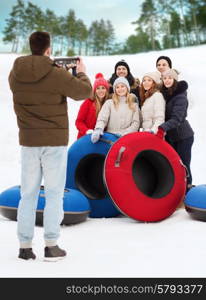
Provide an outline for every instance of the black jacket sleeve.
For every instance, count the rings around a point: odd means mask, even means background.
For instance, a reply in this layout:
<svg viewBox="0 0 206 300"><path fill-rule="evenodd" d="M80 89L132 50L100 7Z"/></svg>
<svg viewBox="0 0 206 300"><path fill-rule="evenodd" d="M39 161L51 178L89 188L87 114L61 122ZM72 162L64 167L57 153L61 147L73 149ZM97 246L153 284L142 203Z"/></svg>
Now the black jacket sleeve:
<svg viewBox="0 0 206 300"><path fill-rule="evenodd" d="M160 126L164 131L168 131L172 129L176 128L184 122L187 115L188 101L185 93L183 93L176 96L172 99L169 101L172 101L171 113L169 118L167 121L160 125Z"/></svg>

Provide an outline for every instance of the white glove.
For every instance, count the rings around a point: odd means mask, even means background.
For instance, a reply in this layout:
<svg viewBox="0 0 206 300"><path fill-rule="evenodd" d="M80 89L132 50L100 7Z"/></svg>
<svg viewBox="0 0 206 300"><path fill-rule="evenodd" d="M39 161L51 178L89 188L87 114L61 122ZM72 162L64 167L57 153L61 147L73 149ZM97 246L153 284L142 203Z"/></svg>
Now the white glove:
<svg viewBox="0 0 206 300"><path fill-rule="evenodd" d="M99 128L98 128L94 130L91 136L91 142L94 143L98 142L98 140L99 140L101 135L103 135L103 130Z"/></svg>
<svg viewBox="0 0 206 300"><path fill-rule="evenodd" d="M88 129L86 132L86 134L92 134L94 130L92 129Z"/></svg>

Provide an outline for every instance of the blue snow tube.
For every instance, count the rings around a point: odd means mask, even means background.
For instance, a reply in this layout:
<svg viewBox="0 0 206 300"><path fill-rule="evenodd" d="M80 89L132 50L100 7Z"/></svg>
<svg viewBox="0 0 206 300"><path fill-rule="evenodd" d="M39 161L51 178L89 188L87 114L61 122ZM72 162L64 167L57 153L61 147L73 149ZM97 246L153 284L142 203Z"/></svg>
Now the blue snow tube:
<svg viewBox="0 0 206 300"><path fill-rule="evenodd" d="M91 211L89 216L93 218L110 217L114 217L120 214L119 210L115 206L108 193L103 180L103 171L105 158L109 150L114 143L118 138L116 135L109 133L105 133L98 142L94 144L91 141L91 135L86 135L75 141L69 149L68 152L67 171L66 188L71 188L80 190L88 199L91 207Z"/></svg>
<svg viewBox="0 0 206 300"><path fill-rule="evenodd" d="M185 208L186 210L192 218L198 220L202 221L206 221L206 185L204 184L193 187L193 188L190 189L188 193L186 195L184 202Z"/></svg>
<svg viewBox="0 0 206 300"><path fill-rule="evenodd" d="M88 201L86 197L80 192L76 190L70 189L65 189L64 194L63 204L64 212L64 217L61 225L67 225L79 223L85 221L89 214L90 210L90 206ZM17 220L17 209L19 204L20 198L20 186L14 186L4 191L0 195L0 213L5 217L12 220ZM45 205L45 200L44 187L42 186L40 190L37 208L36 213L36 225L43 226L43 212Z"/></svg>

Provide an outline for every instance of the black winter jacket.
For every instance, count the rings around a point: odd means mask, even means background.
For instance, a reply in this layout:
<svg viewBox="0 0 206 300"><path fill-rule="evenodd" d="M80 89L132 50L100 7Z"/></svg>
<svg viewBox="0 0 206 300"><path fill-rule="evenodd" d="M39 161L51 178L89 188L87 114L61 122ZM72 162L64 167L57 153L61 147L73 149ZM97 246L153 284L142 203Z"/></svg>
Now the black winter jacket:
<svg viewBox="0 0 206 300"><path fill-rule="evenodd" d="M177 86L172 95L168 94L168 89L165 87L162 88L162 93L165 99L166 103L165 122L159 126L166 132L166 140L169 142L177 142L184 139L188 138L194 135L194 133L189 123L186 119L187 115L188 104L187 93L188 85L186 81L178 81Z"/></svg>

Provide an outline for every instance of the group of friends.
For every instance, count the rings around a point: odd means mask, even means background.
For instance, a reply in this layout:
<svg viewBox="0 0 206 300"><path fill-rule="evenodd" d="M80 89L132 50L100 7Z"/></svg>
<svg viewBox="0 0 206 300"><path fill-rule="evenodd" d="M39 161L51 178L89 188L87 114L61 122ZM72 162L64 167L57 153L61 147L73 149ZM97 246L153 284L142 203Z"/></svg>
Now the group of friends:
<svg viewBox="0 0 206 300"><path fill-rule="evenodd" d="M156 61L156 71L145 73L141 82L131 74L130 68L126 61L122 60L117 62L114 68L114 72L109 80L106 80L101 73L97 73L93 86L93 96L85 100L80 107L75 124L78 130L78 138L86 134L91 134L91 142L97 143L104 131L106 131L121 136L132 132L143 131L149 132L165 140L176 150L187 169L187 192L192 186L192 176L190 167L192 146L194 141L194 133L187 119L188 102L187 93L188 86L187 82L183 80L179 81L178 78L179 72L172 68L172 60L167 56L159 56Z"/></svg>
<svg viewBox="0 0 206 300"><path fill-rule="evenodd" d="M60 236L60 226L64 216L63 203L64 190L66 181L67 155L67 150L69 138L69 124L67 106L67 97L77 100L87 99L81 105L76 121L78 132L78 138L86 134L91 134L91 142L96 144L105 130L121 136L131 132L147 131L167 140L174 148L180 156L184 164L188 168L187 189L192 187L192 178L190 169L191 151L194 133L186 119L188 106L187 92L188 84L184 81L178 81L178 74L172 67L172 63L169 57L159 57L156 63L157 71L148 73L144 75L141 83L133 76L127 63L123 60L118 62L110 79L106 80L101 73L97 73L93 87L86 73L86 68L81 57L77 61L75 77L67 70L58 66L51 58L51 40L48 32L36 31L29 36L29 43L32 55L20 56L15 60L9 76L9 84L13 97L14 109L17 119L17 123L19 130L19 143L21 147L21 177L20 190L21 196L17 213L17 235L20 245L18 258L27 260L36 258L32 245L34 234L36 211L40 188L43 180L45 195L45 204L43 220L44 228L44 260L49 261L58 260L67 256L67 252L58 246L57 241Z"/></svg>

